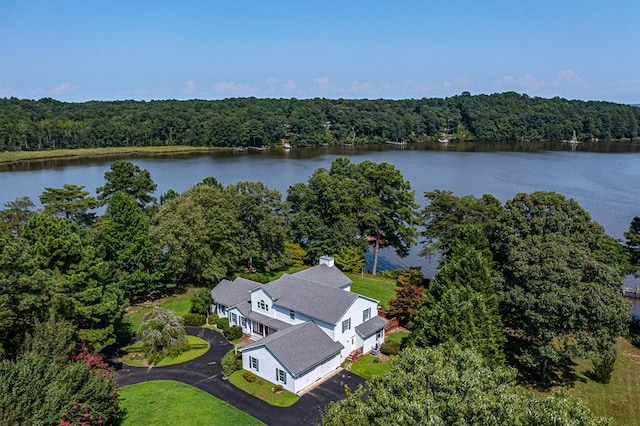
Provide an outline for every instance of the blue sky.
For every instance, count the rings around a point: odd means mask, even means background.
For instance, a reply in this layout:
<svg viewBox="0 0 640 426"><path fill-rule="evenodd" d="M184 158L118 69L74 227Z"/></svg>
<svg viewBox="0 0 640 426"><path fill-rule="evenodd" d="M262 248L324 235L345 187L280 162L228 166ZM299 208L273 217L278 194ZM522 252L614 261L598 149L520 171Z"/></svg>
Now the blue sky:
<svg viewBox="0 0 640 426"><path fill-rule="evenodd" d="M51 97L66 101L133 99L217 99L248 96L288 98L386 98L393 99L452 96L467 90L473 94L514 91L535 96L631 103L640 103L640 0L549 0L528 1L514 0L332 1L276 0L180 1L64 1L0 0L0 97L38 98Z"/></svg>

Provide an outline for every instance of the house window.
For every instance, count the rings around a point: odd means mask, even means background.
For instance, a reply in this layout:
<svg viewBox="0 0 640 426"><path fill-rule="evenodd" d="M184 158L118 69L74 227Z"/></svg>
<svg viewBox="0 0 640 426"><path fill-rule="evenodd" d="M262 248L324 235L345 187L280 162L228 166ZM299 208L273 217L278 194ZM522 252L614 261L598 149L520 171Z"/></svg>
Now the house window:
<svg viewBox="0 0 640 426"><path fill-rule="evenodd" d="M222 305L218 305L219 312L222 314L225 314L226 312L226 306Z"/></svg>
<svg viewBox="0 0 640 426"><path fill-rule="evenodd" d="M363 322L365 322L371 318L371 308L369 307L363 311Z"/></svg>
<svg viewBox="0 0 640 426"><path fill-rule="evenodd" d="M351 322L350 317L342 322L342 331L343 333L346 331L351 329Z"/></svg>
<svg viewBox="0 0 640 426"><path fill-rule="evenodd" d="M281 383L286 384L286 372L280 369L276 368L276 381Z"/></svg>
<svg viewBox="0 0 640 426"><path fill-rule="evenodd" d="M232 323L237 325L238 324L237 315L234 313L231 314Z"/></svg>
<svg viewBox="0 0 640 426"><path fill-rule="evenodd" d="M289 316L291 320L295 320L295 312L292 310L289 311Z"/></svg>
<svg viewBox="0 0 640 426"><path fill-rule="evenodd" d="M381 339L384 335L384 330L379 330L376 334L376 338L377 340Z"/></svg>
<svg viewBox="0 0 640 426"><path fill-rule="evenodd" d="M259 309L266 311L268 311L269 307L268 306L263 299L258 302L258 305Z"/></svg>
<svg viewBox="0 0 640 426"><path fill-rule="evenodd" d="M241 317L241 321L242 325L243 328L247 328L247 319L245 317Z"/></svg>
<svg viewBox="0 0 640 426"><path fill-rule="evenodd" d="M250 365L253 370L258 371L259 371L259 361L258 359L253 357L249 357L250 359Z"/></svg>

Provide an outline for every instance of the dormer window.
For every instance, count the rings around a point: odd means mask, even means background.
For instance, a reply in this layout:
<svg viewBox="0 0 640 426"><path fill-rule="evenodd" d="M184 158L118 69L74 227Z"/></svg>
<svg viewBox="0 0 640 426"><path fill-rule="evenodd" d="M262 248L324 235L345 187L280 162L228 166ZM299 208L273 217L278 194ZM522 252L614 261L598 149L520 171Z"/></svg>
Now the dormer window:
<svg viewBox="0 0 640 426"><path fill-rule="evenodd" d="M295 312L293 310L289 310L289 316L291 320L295 320Z"/></svg>
<svg viewBox="0 0 640 426"><path fill-rule="evenodd" d="M267 311L269 310L269 306L266 304L264 300L260 300L258 303L258 308L262 310Z"/></svg>

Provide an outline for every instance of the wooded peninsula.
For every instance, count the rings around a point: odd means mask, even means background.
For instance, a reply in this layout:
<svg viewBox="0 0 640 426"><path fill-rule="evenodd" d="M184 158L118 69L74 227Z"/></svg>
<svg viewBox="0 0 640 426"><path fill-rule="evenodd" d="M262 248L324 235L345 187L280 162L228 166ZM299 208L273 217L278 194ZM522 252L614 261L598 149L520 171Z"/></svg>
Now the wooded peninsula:
<svg viewBox="0 0 640 426"><path fill-rule="evenodd" d="M88 148L171 146L216 147L261 147L279 145L286 142L292 146L307 146L325 144L370 144L390 142L412 143L434 141L443 136L451 140L480 141L556 141L570 139L575 130L578 141L635 140L640 126L640 107L607 102L568 100L556 97L549 99L510 92L488 95L474 95L465 92L454 97L395 100L341 99L278 99L234 98L221 100L95 101L80 103L61 102L50 98L35 100L0 98L0 151L31 151Z"/></svg>

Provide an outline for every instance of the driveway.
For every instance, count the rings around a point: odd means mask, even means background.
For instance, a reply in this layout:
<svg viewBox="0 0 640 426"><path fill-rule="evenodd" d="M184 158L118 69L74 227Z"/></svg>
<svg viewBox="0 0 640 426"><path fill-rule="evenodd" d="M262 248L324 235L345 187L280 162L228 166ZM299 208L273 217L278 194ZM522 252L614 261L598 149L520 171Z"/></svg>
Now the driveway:
<svg viewBox="0 0 640 426"><path fill-rule="evenodd" d="M118 385L123 386L154 380L173 380L182 382L200 389L230 404L269 425L311 425L321 422L320 410L330 402L344 398L344 384L354 389L360 384L364 384L364 379L347 371L341 371L305 394L292 406L285 408L272 406L263 401L244 392L227 381L222 373L221 357L234 347L221 334L211 330L195 327L185 327L188 334L202 338L210 344L209 351L196 359L177 365L162 367L132 367L124 365L118 372Z"/></svg>

